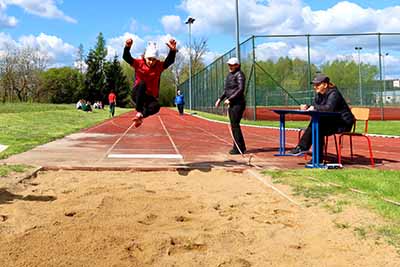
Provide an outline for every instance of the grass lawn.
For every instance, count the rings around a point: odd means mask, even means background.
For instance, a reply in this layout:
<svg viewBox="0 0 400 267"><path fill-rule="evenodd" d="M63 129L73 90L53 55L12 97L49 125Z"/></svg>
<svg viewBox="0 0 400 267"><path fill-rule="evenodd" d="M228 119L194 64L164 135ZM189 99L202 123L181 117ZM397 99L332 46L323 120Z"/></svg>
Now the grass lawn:
<svg viewBox="0 0 400 267"><path fill-rule="evenodd" d="M0 165L0 177L4 176L8 176L9 174L14 172L17 173L21 173L30 168L28 167L30 166L20 165Z"/></svg>
<svg viewBox="0 0 400 267"><path fill-rule="evenodd" d="M271 176L274 183L283 183L291 186L294 193L316 201L331 212L337 213L342 211L346 205L350 204L363 207L373 211L387 220L387 225L378 225L370 221L371 227L353 230L365 232L372 231L384 237L389 242L400 248L400 206L384 201L386 199L400 203L400 179L400 171L364 169L321 170L303 169L305 170L264 171L265 174ZM325 200L334 195L338 200L333 205ZM365 193L358 193L351 189L359 190Z"/></svg>
<svg viewBox="0 0 400 267"><path fill-rule="evenodd" d="M400 121L369 121L368 126L368 132L372 134L393 135L399 135L400 131ZM260 121L242 120L241 123L243 125L271 126L275 127L279 127L279 121ZM198 115L202 117L215 120L220 121L228 122L230 120L225 116L219 115L198 111L193 111ZM309 121L286 121L286 128L304 128L308 126ZM362 131L363 124L359 124L357 128L358 131ZM191 111L185 111L188 113Z"/></svg>
<svg viewBox="0 0 400 267"><path fill-rule="evenodd" d="M8 158L11 155L20 153L62 137L80 130L97 124L109 118L109 114L107 108L103 110L95 110L91 113L87 113L80 110L76 110L74 104L63 105L28 103L9 103L5 104L0 104L0 144L9 146L6 150L0 153L0 159ZM116 108L116 116L131 110L132 109L124 109Z"/></svg>
<svg viewBox="0 0 400 267"><path fill-rule="evenodd" d="M305 170L295 170L265 171L265 174L270 175L275 183L281 183L290 185L295 194L301 195L309 199L314 199L323 206L332 212L341 212L346 206L350 204L363 207L377 213L389 222L384 225L375 225L371 221L371 227L363 229L355 227L354 232L358 235L365 236L369 231L373 231L379 235L384 237L389 243L393 244L400 249L400 206L382 200L387 199L400 203L400 171L365 169L318 170L303 169ZM369 121L369 133L389 135L399 135L400 131L400 121ZM243 120L241 124L279 127L279 121L253 121ZM230 120L225 116L217 115L203 112L195 111L199 116L214 120L227 122ZM303 121L286 121L286 127L291 128L303 128L307 126L309 122ZM333 205L325 200L330 196L334 196L340 199ZM366 193L364 194L356 193L349 189L355 189ZM334 184L340 185L340 187L332 186Z"/></svg>

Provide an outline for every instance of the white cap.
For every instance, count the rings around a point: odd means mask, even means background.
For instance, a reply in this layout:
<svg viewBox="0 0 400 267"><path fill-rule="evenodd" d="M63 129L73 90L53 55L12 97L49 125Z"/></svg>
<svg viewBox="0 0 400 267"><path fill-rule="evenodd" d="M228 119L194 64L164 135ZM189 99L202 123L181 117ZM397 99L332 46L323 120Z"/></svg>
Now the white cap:
<svg viewBox="0 0 400 267"><path fill-rule="evenodd" d="M227 62L227 64L231 65L240 64L238 58L234 57L230 58Z"/></svg>
<svg viewBox="0 0 400 267"><path fill-rule="evenodd" d="M158 58L159 54L158 56L158 50L156 44L157 43L149 43L145 51L144 57L147 58Z"/></svg>

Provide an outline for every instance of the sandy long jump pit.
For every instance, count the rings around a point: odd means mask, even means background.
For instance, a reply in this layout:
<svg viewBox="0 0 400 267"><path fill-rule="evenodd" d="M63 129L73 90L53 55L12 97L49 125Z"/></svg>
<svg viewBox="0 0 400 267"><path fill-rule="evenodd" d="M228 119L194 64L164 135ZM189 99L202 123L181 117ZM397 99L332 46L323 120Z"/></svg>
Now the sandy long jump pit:
<svg viewBox="0 0 400 267"><path fill-rule="evenodd" d="M0 189L0 266L214 266L218 267L235 266L399 266L399 257L394 248L385 243L357 237L353 231L336 227L332 215L317 207L307 208L297 206L267 187L248 172L240 174L217 170L206 172L197 170L186 173L170 172L82 172L72 171L42 172L36 178L14 188Z"/></svg>

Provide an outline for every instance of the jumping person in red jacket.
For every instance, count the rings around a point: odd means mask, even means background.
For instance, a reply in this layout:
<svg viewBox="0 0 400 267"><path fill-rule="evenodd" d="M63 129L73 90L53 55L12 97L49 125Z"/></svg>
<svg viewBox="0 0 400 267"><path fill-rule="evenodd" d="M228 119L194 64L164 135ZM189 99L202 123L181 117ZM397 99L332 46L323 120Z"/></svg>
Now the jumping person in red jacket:
<svg viewBox="0 0 400 267"><path fill-rule="evenodd" d="M133 43L133 39L128 39L125 43L123 58L128 64L135 69L135 79L133 91L133 99L136 105L136 110L137 112L135 118L133 119L134 127L139 127L142 123L144 118L158 113L160 109L160 105L158 101L159 93L160 88L159 88L161 73L171 65L174 63L177 49L176 48L176 41L172 39L166 44L170 49L165 61L160 61L158 58L158 50L155 43L150 43L146 49L144 55L140 58L133 59L130 53L130 49Z"/></svg>

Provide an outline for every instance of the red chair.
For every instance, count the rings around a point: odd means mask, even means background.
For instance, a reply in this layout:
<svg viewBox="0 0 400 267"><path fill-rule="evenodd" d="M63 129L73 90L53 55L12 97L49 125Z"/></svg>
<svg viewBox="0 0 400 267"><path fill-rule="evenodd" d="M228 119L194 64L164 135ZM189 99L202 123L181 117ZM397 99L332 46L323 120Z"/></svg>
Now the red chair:
<svg viewBox="0 0 400 267"><path fill-rule="evenodd" d="M340 134L339 141L339 149L338 160L340 165L341 163L341 154L342 146L343 142L342 141L344 136L349 136L350 140L350 144L351 158L353 161L353 143L352 141L353 137L362 137L366 139L368 144L370 158L371 166L373 167L375 166L373 156L370 138L367 135L368 131L368 127L369 113L370 112L369 108L352 108L351 110L356 120L354 124L353 128L351 132L345 132ZM364 122L364 131L362 132L356 132L357 122Z"/></svg>

